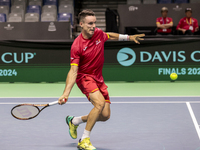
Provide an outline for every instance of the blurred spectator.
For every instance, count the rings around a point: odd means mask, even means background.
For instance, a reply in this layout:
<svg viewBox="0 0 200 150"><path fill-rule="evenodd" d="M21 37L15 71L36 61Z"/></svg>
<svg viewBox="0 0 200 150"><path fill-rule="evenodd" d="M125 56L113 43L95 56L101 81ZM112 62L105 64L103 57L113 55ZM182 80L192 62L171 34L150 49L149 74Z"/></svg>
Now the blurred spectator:
<svg viewBox="0 0 200 150"><path fill-rule="evenodd" d="M161 10L161 13L162 17L157 18L156 22L157 28L157 34L166 35L170 34L172 31L171 27L173 26L173 22L172 18L168 17L167 18L168 13L168 9L167 7L163 7Z"/></svg>
<svg viewBox="0 0 200 150"><path fill-rule="evenodd" d="M193 18L192 17L192 9L190 8L186 8L185 13L186 17L182 18L179 22L179 24L178 24L176 29L178 30L178 34L188 35L192 35L199 30L198 22L197 19Z"/></svg>

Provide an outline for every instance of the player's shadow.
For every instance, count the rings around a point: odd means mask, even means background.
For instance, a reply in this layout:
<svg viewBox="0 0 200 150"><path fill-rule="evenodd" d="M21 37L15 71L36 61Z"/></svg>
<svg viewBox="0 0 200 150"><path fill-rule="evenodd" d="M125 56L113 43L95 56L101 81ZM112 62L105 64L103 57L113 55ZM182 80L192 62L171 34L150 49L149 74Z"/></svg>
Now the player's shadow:
<svg viewBox="0 0 200 150"><path fill-rule="evenodd" d="M110 149L100 148L96 147L97 150L112 150Z"/></svg>
<svg viewBox="0 0 200 150"><path fill-rule="evenodd" d="M60 145L60 147L73 147L73 148L77 147L77 143L71 143L64 145ZM99 148L97 146L97 150L110 150L112 149Z"/></svg>
<svg viewBox="0 0 200 150"><path fill-rule="evenodd" d="M62 147L77 147L77 143L68 143L70 144L62 145L60 146Z"/></svg>
<svg viewBox="0 0 200 150"><path fill-rule="evenodd" d="M70 143L68 144L59 146L62 147L71 147L76 148L77 147L77 143ZM112 149L99 148L98 147L95 149L100 150L110 150Z"/></svg>

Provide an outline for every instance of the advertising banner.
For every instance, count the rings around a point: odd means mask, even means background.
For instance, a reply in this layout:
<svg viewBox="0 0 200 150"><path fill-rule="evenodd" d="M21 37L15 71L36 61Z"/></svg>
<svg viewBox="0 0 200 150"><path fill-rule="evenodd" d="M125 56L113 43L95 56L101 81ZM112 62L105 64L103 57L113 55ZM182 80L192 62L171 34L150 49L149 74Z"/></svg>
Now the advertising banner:
<svg viewBox="0 0 200 150"><path fill-rule="evenodd" d="M169 77L171 73L177 73L179 81L191 81L200 80L200 40L186 41L185 42L176 40L175 42L157 42L157 44L152 44L149 42L145 42L140 45L137 45L132 42L106 42L105 47L104 55L105 59L103 73L105 81L170 81ZM70 47L73 42L69 42L61 45L57 44L51 45L50 48L44 46L36 48L31 46L18 46L18 47L10 45L8 46L0 45L0 82L56 82L65 81L65 79L70 67Z"/></svg>

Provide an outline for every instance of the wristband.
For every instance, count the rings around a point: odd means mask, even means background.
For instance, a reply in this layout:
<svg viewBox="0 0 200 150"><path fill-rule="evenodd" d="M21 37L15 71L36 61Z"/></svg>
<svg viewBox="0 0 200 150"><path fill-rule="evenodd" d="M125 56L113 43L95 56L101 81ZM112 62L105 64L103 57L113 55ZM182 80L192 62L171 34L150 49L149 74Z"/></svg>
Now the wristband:
<svg viewBox="0 0 200 150"><path fill-rule="evenodd" d="M119 39L117 40L122 41L129 41L129 36L127 35L119 34Z"/></svg>

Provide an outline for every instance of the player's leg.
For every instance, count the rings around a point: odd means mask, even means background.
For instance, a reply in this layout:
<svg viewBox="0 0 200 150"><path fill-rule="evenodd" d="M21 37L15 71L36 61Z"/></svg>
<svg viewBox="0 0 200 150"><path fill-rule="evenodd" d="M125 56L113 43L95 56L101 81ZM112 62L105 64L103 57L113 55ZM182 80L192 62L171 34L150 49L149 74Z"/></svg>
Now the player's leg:
<svg viewBox="0 0 200 150"><path fill-rule="evenodd" d="M99 118L99 117L101 114L105 106L105 100L103 96L100 91L95 91L97 92L91 93L89 94L91 103L92 103L94 107L89 114L87 118L86 130L91 131L94 125Z"/></svg>
<svg viewBox="0 0 200 150"><path fill-rule="evenodd" d="M81 139L78 144L78 148L83 149L84 149L85 146L89 144L90 146L89 150L90 149L95 149L95 147L93 147L90 141L90 133L96 121L105 121L109 119L110 115L110 102L107 90L107 87L104 82L103 84L101 83L97 85L96 81L95 81L90 77L84 77L81 82L79 85L78 83L78 85L81 90L88 98L92 103L94 106L94 107L90 113L89 115L84 116L80 117L76 117L70 116L70 122L72 126L69 131L72 133L70 134L75 134L77 138L77 133L76 128L80 123L87 122L86 129L85 127L84 133ZM90 121L90 117L95 120ZM96 115L96 119L94 119L95 117Z"/></svg>
<svg viewBox="0 0 200 150"><path fill-rule="evenodd" d="M68 124L69 128L69 133L71 137L71 138L76 139L77 137L77 129L79 125L81 122L80 120L79 124L77 124L77 125L72 122L74 120L74 116L67 116L66 119L66 123ZM81 120L81 117L79 117L80 119ZM77 116L76 118L78 118Z"/></svg>
<svg viewBox="0 0 200 150"><path fill-rule="evenodd" d="M103 96L105 100L106 103L104 108L97 121L107 121L110 117L110 102L111 104L110 100L107 88L108 88L106 84L104 83L99 83L98 86L99 90ZM89 115L84 115L86 116L79 117L75 117L72 122L76 125L79 125L80 123L87 122L88 116ZM87 98L89 96L88 94Z"/></svg>
<svg viewBox="0 0 200 150"><path fill-rule="evenodd" d="M109 120L110 116L110 111L111 113L110 108L110 103L105 103L105 106L97 121L105 121Z"/></svg>
<svg viewBox="0 0 200 150"><path fill-rule="evenodd" d="M94 106L94 107L90 113L89 115L77 117L72 116L68 116L66 117L66 121L69 127L69 133L72 138L75 139L77 138L77 129L80 123L87 122L88 119L90 114L92 115L91 118L97 118L89 122L89 127L87 126L86 130L84 132L82 139L89 136L91 130L96 121L97 121L102 111L103 115L103 116L101 115L100 119L101 121L105 121L106 119L104 118L109 116L109 114L105 114L109 112L109 110L107 110L107 111L103 109L105 104L105 100L103 96L100 91L96 90L98 91L92 92L94 93L89 93L87 97L90 96L90 100ZM107 105L106 108L109 108ZM91 125L92 123L93 125Z"/></svg>
<svg viewBox="0 0 200 150"><path fill-rule="evenodd" d="M99 86L99 90L100 90L105 100L105 106L102 112L99 117L98 121L107 121L110 117L111 112L110 107L110 102L111 104L109 94L107 88L108 88L106 84L104 83L97 85Z"/></svg>
<svg viewBox="0 0 200 150"><path fill-rule="evenodd" d="M99 117L103 110L105 106L105 100L103 96L100 91L97 91L93 93L89 93L90 100L94 107L90 112L88 116L87 117L87 121L85 129L83 135L78 144L78 148L81 149L85 149L87 147L88 150L96 150L96 148L91 144L90 139L90 133L96 122L99 118Z"/></svg>
<svg viewBox="0 0 200 150"><path fill-rule="evenodd" d="M78 117L71 116L67 116L66 119L66 121L69 127L69 133L72 138L75 139L77 138L77 129L79 125L79 124L83 123L82 116ZM93 84L94 80L90 77L84 76L86 77L84 77L78 82L77 83L77 84L79 88L82 92L84 94L88 97L89 96L89 92L90 92L95 89L97 88L98 89L97 85L91 88L91 85L95 85Z"/></svg>
<svg viewBox="0 0 200 150"><path fill-rule="evenodd" d="M105 103L105 105L102 112L99 116L98 120L96 121L107 121L110 117L110 111L111 113L110 108L110 103ZM84 115L86 116L81 116L82 123L83 122L87 122L88 116L89 115ZM76 117L72 120L76 120L77 117Z"/></svg>

